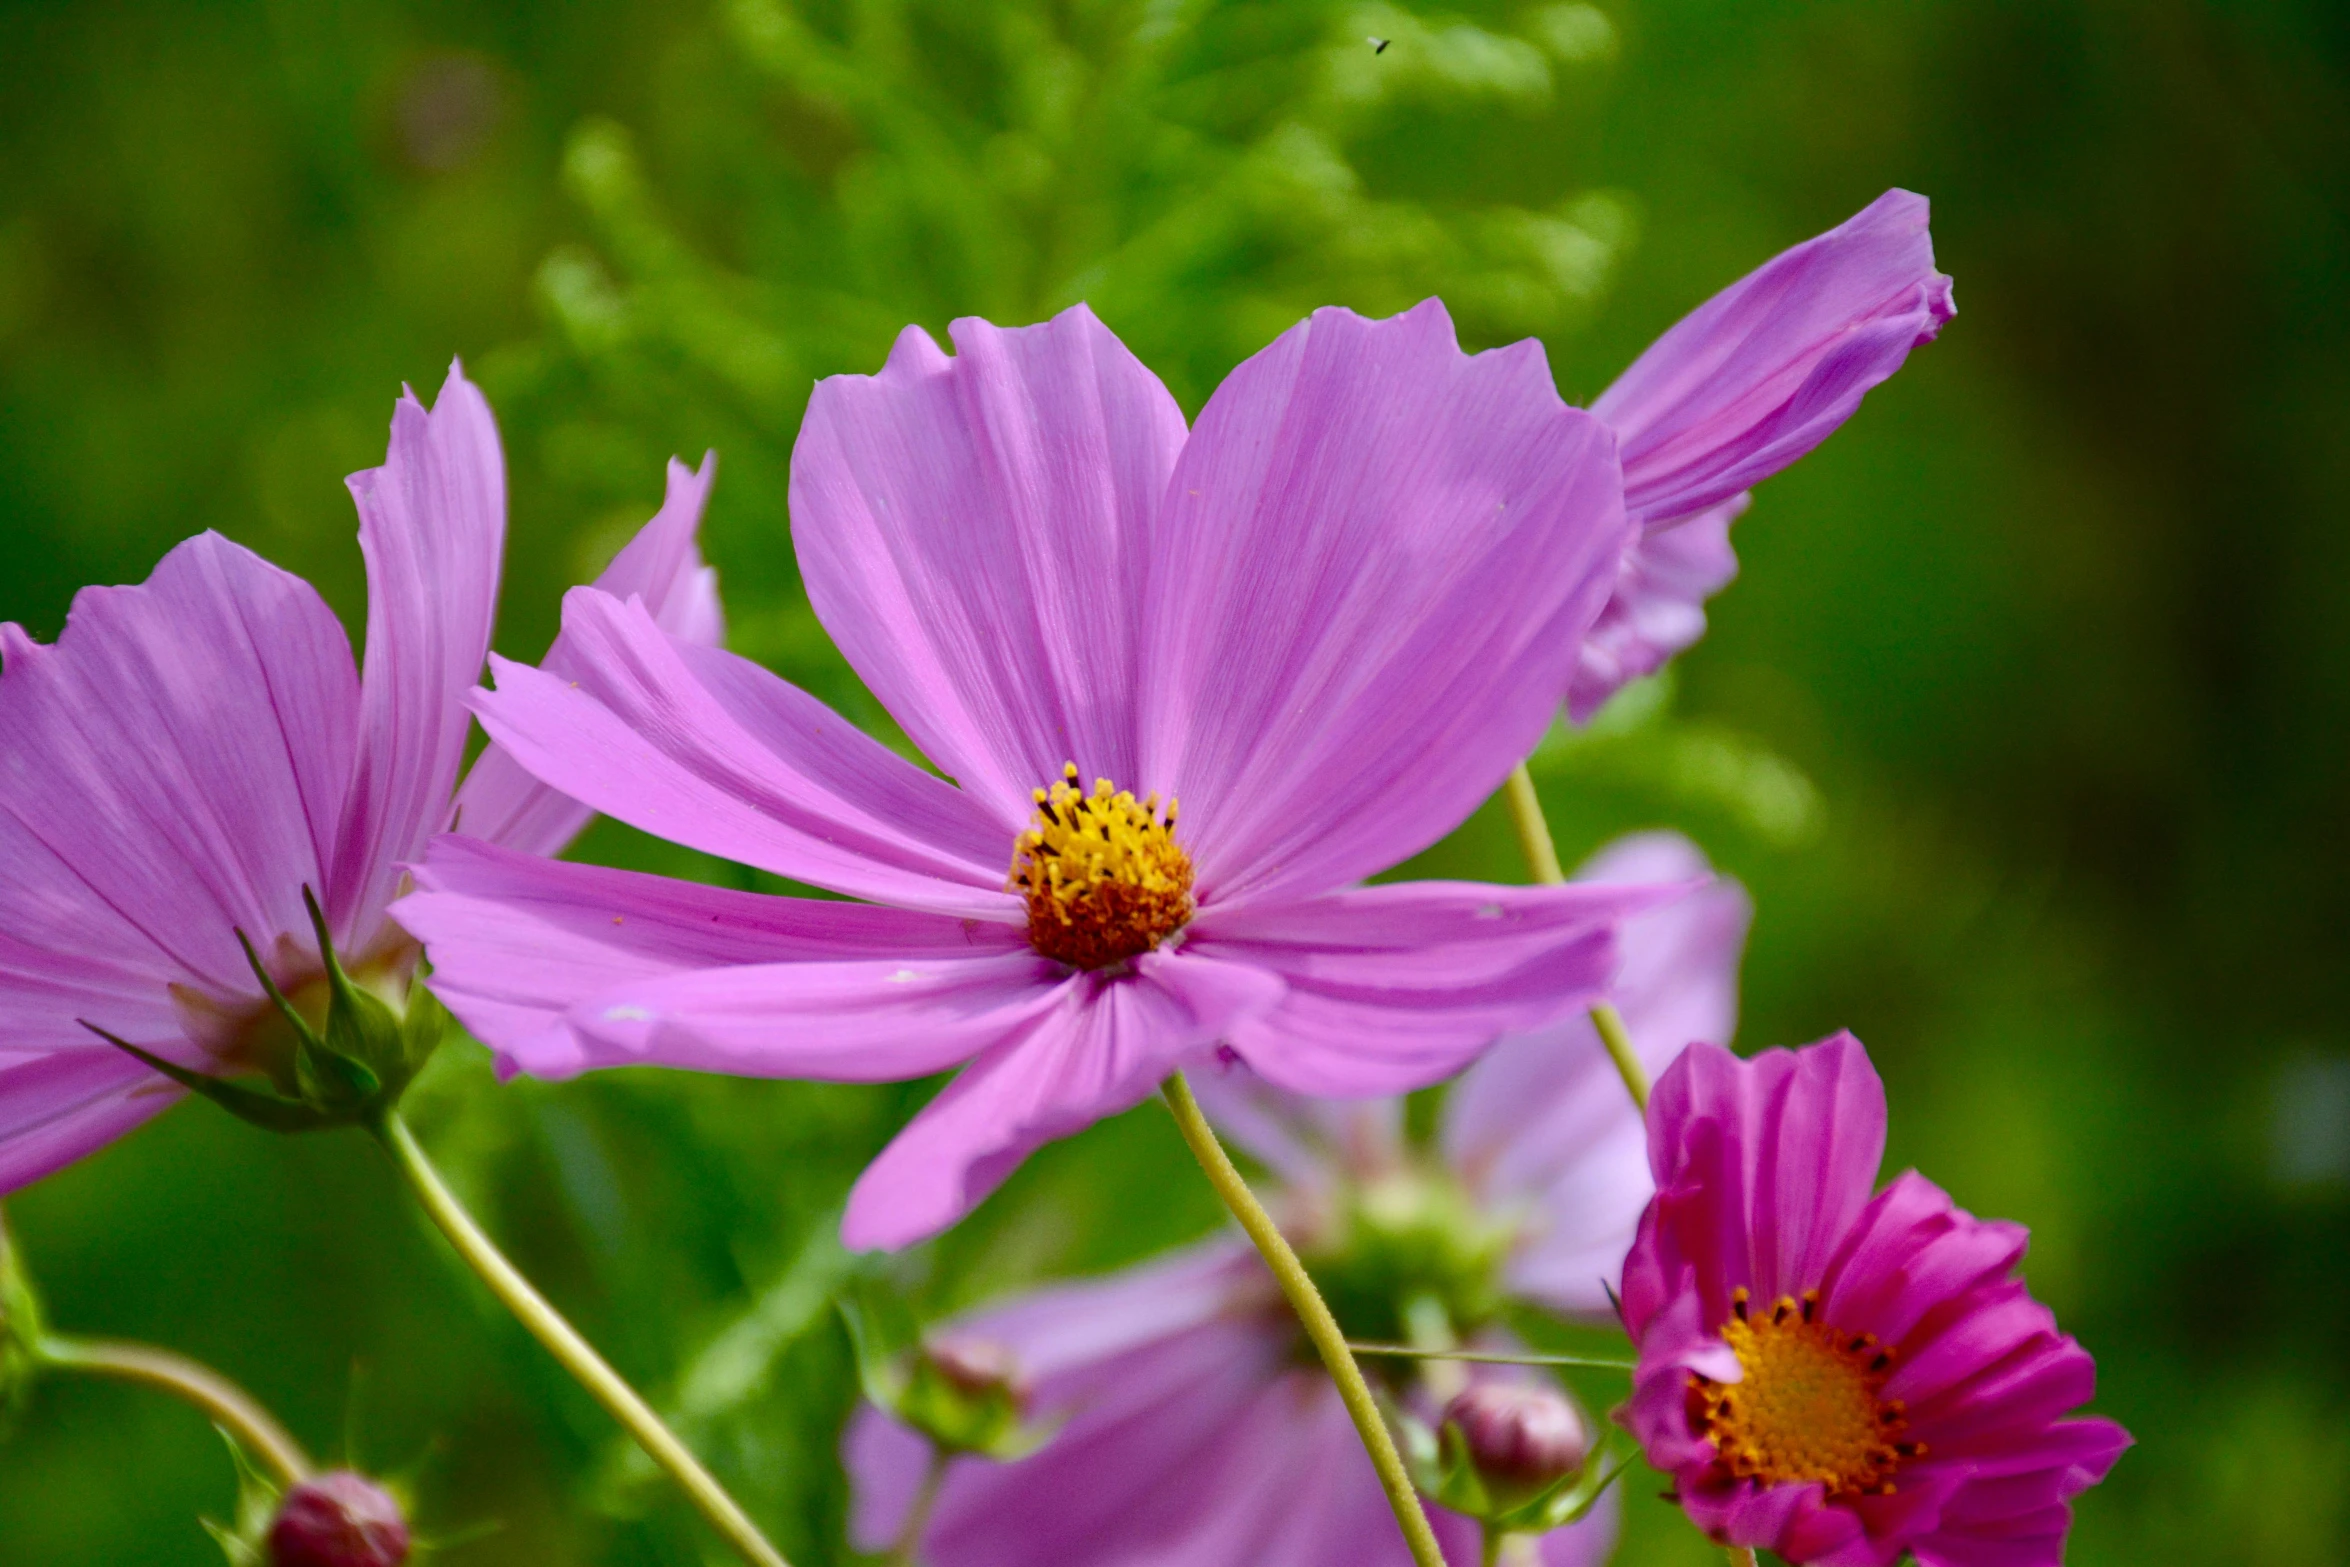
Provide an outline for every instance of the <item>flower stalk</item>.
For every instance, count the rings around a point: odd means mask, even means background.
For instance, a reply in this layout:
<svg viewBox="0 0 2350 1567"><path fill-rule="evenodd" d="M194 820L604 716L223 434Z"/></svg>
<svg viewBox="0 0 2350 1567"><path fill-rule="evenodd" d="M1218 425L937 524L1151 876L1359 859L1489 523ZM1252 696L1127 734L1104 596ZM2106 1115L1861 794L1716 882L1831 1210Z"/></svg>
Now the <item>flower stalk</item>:
<svg viewBox="0 0 2350 1567"><path fill-rule="evenodd" d="M32 1349L38 1366L123 1381L163 1392L196 1408L266 1466L289 1488L312 1475L314 1466L300 1445L268 1411L228 1378L187 1357L157 1347L131 1342L83 1338L43 1333Z"/></svg>
<svg viewBox="0 0 2350 1567"><path fill-rule="evenodd" d="M1213 1186L1265 1260L1329 1372L1370 1457L1417 1567L1446 1567L1445 1560L1407 1468L1344 1335L1303 1264L1222 1147L1181 1073L1174 1073L1162 1084L1162 1093L1179 1130Z"/></svg>
<svg viewBox="0 0 2350 1567"><path fill-rule="evenodd" d="M1533 881L1539 885L1560 885L1566 880L1529 767L1523 761L1511 771L1504 788L1505 801ZM1589 1016L1635 1105L1645 1114L1649 1095L1649 1082L1621 1018L1612 1005L1603 1002L1589 1008Z"/></svg>
<svg viewBox="0 0 2350 1567"><path fill-rule="evenodd" d="M691 1503L745 1561L757 1567L789 1567L786 1561L724 1489L650 1407L522 1275L475 1222L443 1180L396 1109L379 1117L371 1127L401 1174L444 1236L497 1298L588 1393L595 1398L684 1492Z"/></svg>

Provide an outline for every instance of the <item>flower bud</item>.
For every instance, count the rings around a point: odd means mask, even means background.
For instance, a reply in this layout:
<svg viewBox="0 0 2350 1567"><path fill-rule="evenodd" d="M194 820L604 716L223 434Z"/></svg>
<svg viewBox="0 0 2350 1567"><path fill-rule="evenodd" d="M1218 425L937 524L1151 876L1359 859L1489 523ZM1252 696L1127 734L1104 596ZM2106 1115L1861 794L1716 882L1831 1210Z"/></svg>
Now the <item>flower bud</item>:
<svg viewBox="0 0 2350 1567"><path fill-rule="evenodd" d="M1019 1403L1023 1395L1016 1360L1009 1348L993 1340L974 1338L951 1338L932 1342L924 1351L929 1362L943 1378L963 1394L978 1397L1001 1394Z"/></svg>
<svg viewBox="0 0 2350 1567"><path fill-rule="evenodd" d="M336 1470L296 1484L285 1496L268 1534L269 1567L397 1567L410 1556L411 1538L399 1504L386 1490L357 1473Z"/></svg>
<svg viewBox="0 0 2350 1567"><path fill-rule="evenodd" d="M37 1296L15 1253L4 1219L0 1219L0 1422L19 1408L37 1371L39 1348L43 1333Z"/></svg>
<svg viewBox="0 0 2350 1567"><path fill-rule="evenodd" d="M1581 1469L1590 1453L1590 1435L1579 1412L1560 1392L1547 1386L1483 1382L1464 1391L1446 1405L1442 1421L1457 1434L1458 1450L1496 1509L1506 1512L1538 1496Z"/></svg>

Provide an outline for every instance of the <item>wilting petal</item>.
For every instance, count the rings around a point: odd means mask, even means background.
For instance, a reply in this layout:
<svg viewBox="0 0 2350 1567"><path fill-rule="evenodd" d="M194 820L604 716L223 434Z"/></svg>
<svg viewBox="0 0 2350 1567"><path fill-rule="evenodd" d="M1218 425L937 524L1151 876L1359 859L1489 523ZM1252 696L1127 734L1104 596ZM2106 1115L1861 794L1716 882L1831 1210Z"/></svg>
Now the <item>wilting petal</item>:
<svg viewBox="0 0 2350 1567"><path fill-rule="evenodd" d="M1611 1311L1605 1288L1616 1281L1638 1217L1652 1191L1642 1120L1588 1017L1579 1013L1552 1027L1501 1041L1466 1072L1446 1100L1441 1137L1447 1158L1489 1205L1521 1215L1523 1239L1511 1256L1513 1287L1560 1310L1597 1314ZM1623 962L1609 993L1652 1080L1693 1040L1727 1043L1735 1025L1738 965L1752 906L1737 882L1715 877L1696 846L1675 834L1653 833L1622 840L1577 872L1576 880L1596 884L1684 884L1694 889L1669 903L1626 919L1618 936Z"/></svg>
<svg viewBox="0 0 2350 1567"><path fill-rule="evenodd" d="M696 537L716 463L710 454L697 473L673 458L668 467L665 504L597 577L594 586L620 600L640 597L656 626L683 641L711 647L722 642L724 626L715 570L704 563ZM469 836L542 855L558 854L588 822L594 812L536 780L500 746L491 745L476 759L458 793L455 826ZM575 678L579 659L568 640L559 635L539 667L561 679Z"/></svg>
<svg viewBox="0 0 2350 1567"><path fill-rule="evenodd" d="M1353 1097L1409 1091L1453 1074L1502 1034L1545 1024L1602 993L1617 967L1616 923L1679 889L1652 887L1501 887L1430 881L1360 888L1294 903L1205 912L1190 928L1187 950L1260 966L1285 980L1289 991L1277 1008L1238 1024L1225 1040L1254 1070L1279 1087L1309 1095Z"/></svg>
<svg viewBox="0 0 2350 1567"><path fill-rule="evenodd" d="M1248 965L1158 950L1135 960L1133 974L1112 978L1080 973L1067 980L1057 1012L979 1056L930 1103L868 1167L852 1191L842 1230L844 1242L856 1248L907 1246L950 1226L996 1187L1036 1148L1141 1102L1183 1059L1229 1033L1239 1021L1273 1006L1282 993L1279 979Z"/></svg>
<svg viewBox="0 0 2350 1567"><path fill-rule="evenodd" d="M1621 685L1654 672L1701 637L1707 624L1703 605L1734 578L1739 566L1729 538L1730 525L1747 507L1751 497L1744 492L1698 515L1637 532L1629 543L1613 594L1584 641L1568 695L1569 715L1578 723L1590 718Z"/></svg>
<svg viewBox="0 0 2350 1567"><path fill-rule="evenodd" d="M878 906L753 894L635 873L548 861L455 836L443 836L416 871L419 890L395 905L394 916L427 946L436 994L485 1042L534 1076L566 1076L589 1067L650 1061L751 1075L796 1075L853 1080L926 1075L965 1058L1022 1023L1056 982L1057 971L1004 926Z"/></svg>
<svg viewBox="0 0 2350 1567"><path fill-rule="evenodd" d="M1838 227L1788 250L1710 300L1667 332L1591 406L1620 438L1627 506L1634 517L1652 525L1694 515L1731 499L1809 452L1851 415L1867 392L1898 369L1914 345L1930 340L1954 313L1950 279L1934 270L1926 199L1894 189Z"/></svg>
<svg viewBox="0 0 2350 1567"><path fill-rule="evenodd" d="M641 602L622 603L590 587L567 594L563 630L579 661L571 678L496 659L497 691L476 693L475 704L490 735L541 780L588 806L681 843L849 895L1010 923L1023 917L1021 904L1003 889L1013 841L974 799L889 751L805 693L736 655L679 641L657 628Z"/></svg>
<svg viewBox="0 0 2350 1567"><path fill-rule="evenodd" d="M219 1000L252 994L255 985L234 934L242 928L265 950L277 934L308 931L301 890L320 887L351 763L357 682L341 625L309 586L212 533L175 547L142 587L84 589L56 646L38 647L12 626L0 633L0 770L0 929L24 946L0 964L25 976L81 986L76 1003L92 1010L54 1016L45 1036L53 1043L78 1015L121 1031L116 1012L94 1005L106 982L94 969L120 975L140 1010L158 1005L163 986L184 982Z"/></svg>
<svg viewBox="0 0 2350 1567"><path fill-rule="evenodd" d="M1060 778L1065 761L1139 792L1131 697L1140 674L1135 624L1155 515L1186 431L1180 410L1161 384L1081 305L1043 325L1010 331L965 318L950 328L957 354L949 360L919 328L907 328L879 376L836 376L817 384L791 462L793 538L812 604L851 664L924 752L1016 831L1029 821L1031 790Z"/></svg>
<svg viewBox="0 0 2350 1567"><path fill-rule="evenodd" d="M1578 644L1610 592L1626 533L1611 439L1597 423L1559 401L1536 343L1464 356L1441 306L1432 300L1398 318L1376 322L1326 308L1242 365L1211 398L1175 470L1155 547L1144 648L1143 787L1179 797L1203 905L1319 894L1391 865L1451 830L1536 744L1566 687Z"/></svg>
<svg viewBox="0 0 2350 1567"><path fill-rule="evenodd" d="M432 413L407 392L395 409L387 462L347 481L361 517L360 537L369 583L369 620L359 722L359 753L322 900L339 939L358 951L371 945L407 862L419 856L431 834L445 827L470 723L464 697L480 677L494 618L505 531L504 471L495 424L481 393L453 365Z"/></svg>
<svg viewBox="0 0 2350 1567"><path fill-rule="evenodd" d="M15 1190L87 1155L178 1101L181 1091L137 1061L93 1040L94 1048L65 1050L14 1061L0 1056L0 1194Z"/></svg>

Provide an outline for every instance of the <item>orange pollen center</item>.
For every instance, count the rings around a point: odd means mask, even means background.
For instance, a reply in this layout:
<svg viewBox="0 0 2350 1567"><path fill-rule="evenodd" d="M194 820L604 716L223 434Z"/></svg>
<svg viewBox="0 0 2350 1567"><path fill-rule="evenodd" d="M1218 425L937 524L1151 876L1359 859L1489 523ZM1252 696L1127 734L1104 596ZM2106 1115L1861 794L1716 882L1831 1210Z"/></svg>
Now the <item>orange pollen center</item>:
<svg viewBox="0 0 2350 1567"><path fill-rule="evenodd" d="M1903 1461L1924 1455L1925 1444L1900 1440L1906 1425L1904 1403L1880 1396L1895 1354L1872 1335L1843 1334L1820 1319L1818 1292L1780 1299L1767 1314L1750 1313L1748 1291L1733 1291L1731 1318L1719 1332L1739 1361L1743 1380L1729 1385L1692 1373L1688 1398L1691 1427L1714 1442L1720 1463L1735 1477L1769 1484L1821 1482L1832 1496L1894 1493L1893 1473Z"/></svg>
<svg viewBox="0 0 2350 1567"><path fill-rule="evenodd" d="M1032 826L1018 838L1007 887L1027 901L1029 942L1039 953L1082 969L1103 969L1147 952L1181 928L1193 913L1191 861L1172 836L1178 807L1171 798L1162 813L1155 793L1140 801L1105 778L1097 779L1091 795L1080 792L1078 770L1070 763L1061 782L1034 791L1036 810Z"/></svg>

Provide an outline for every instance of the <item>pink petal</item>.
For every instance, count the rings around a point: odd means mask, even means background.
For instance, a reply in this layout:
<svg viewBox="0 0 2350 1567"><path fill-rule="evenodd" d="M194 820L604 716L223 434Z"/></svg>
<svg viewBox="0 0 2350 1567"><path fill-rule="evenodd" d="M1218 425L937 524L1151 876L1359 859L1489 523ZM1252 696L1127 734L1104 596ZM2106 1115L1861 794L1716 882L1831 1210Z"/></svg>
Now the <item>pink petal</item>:
<svg viewBox="0 0 2350 1567"><path fill-rule="evenodd" d="M1401 1099L1391 1098L1338 1100L1301 1096L1275 1087L1235 1057L1221 1056L1189 1079L1194 1093L1226 1142L1253 1154L1294 1191L1312 1192L1342 1180L1364 1181L1400 1168L1407 1158Z"/></svg>
<svg viewBox="0 0 2350 1567"><path fill-rule="evenodd" d="M1651 674L1699 639L1706 629L1705 602L1735 579L1738 563L1729 538L1730 524L1747 509L1751 496L1743 492L1716 506L1690 517L1638 530L1627 546L1610 599L1582 643L1568 698L1569 714L1578 723L1588 720L1623 684Z"/></svg>
<svg viewBox="0 0 2350 1567"><path fill-rule="evenodd" d="M1934 270L1926 199L1893 189L1840 226L1788 250L1710 300L1667 332L1591 406L1616 431L1621 445L1627 506L1635 517L1654 525L1721 505L1809 452L1856 410L1865 393L1897 371L1912 347L1931 339L1954 313L1950 279Z"/></svg>
<svg viewBox="0 0 2350 1567"><path fill-rule="evenodd" d="M183 1092L140 1063L93 1040L94 1047L0 1061L0 1194L5 1194L75 1162L177 1102Z"/></svg>
<svg viewBox="0 0 2350 1567"><path fill-rule="evenodd" d="M843 893L915 908L1011 923L1025 918L1021 904L1004 888L1014 837L970 796L911 765L798 689L735 655L679 641L657 627L641 601L621 602L590 587L566 595L563 634L579 661L571 678L495 659L498 691L476 693L475 705L492 737L538 778L586 805L680 843Z"/></svg>
<svg viewBox="0 0 2350 1567"><path fill-rule="evenodd" d="M1493 791L1549 724L1582 638L1612 587L1627 530L1608 432L1558 399L1537 343L1464 356L1436 301L1381 322L1326 308L1242 365L1211 398L1174 471L1147 588L1141 785L1180 798L1203 905L1319 894L1391 865L1446 833Z"/></svg>
<svg viewBox="0 0 2350 1567"><path fill-rule="evenodd" d="M394 915L427 946L435 992L463 1022L511 1064L541 1076L567 1076L590 1067L647 1061L757 1075L804 1075L853 1080L939 1071L1019 1026L1050 992L1058 972L1006 927L870 905L766 896L629 872L548 861L455 836L442 836L416 871L419 890L395 905Z"/></svg>
<svg viewBox="0 0 2350 1567"><path fill-rule="evenodd" d="M1261 1076L1292 1092L1339 1098L1404 1092L1450 1076L1504 1033L1545 1024L1600 994L1617 968L1616 923L1672 894L1652 887L1504 887L1433 881L1358 888L1296 903L1207 910L1189 928L1187 950L1255 964L1286 980L1288 992L1278 1008L1235 1026L1225 1041Z"/></svg>
<svg viewBox="0 0 2350 1567"><path fill-rule="evenodd" d="M841 1233L852 1248L901 1248L945 1229L994 1189L1037 1147L1139 1103L1183 1060L1280 999L1280 981L1259 968L1159 950L1135 960L1133 974L1112 978L1078 973L1065 984L1057 1013L982 1053L933 1100L868 1167L852 1191Z"/></svg>
<svg viewBox="0 0 2350 1567"><path fill-rule="evenodd" d="M618 599L640 598L657 626L681 640L708 647L722 642L724 626L715 570L703 563L696 537L716 465L711 453L697 473L673 458L668 466L666 498L660 510L613 559L593 585ZM594 812L536 780L500 746L492 745L476 759L458 792L455 825L472 837L547 856L559 853L586 824ZM539 667L567 681L578 673L579 658L568 641L560 635Z"/></svg>
<svg viewBox="0 0 2350 1567"><path fill-rule="evenodd" d="M1275 1305L1274 1282L1254 1248L1238 1234L1227 1234L1104 1276L1035 1290L961 1317L934 1336L951 1341L980 1340L1010 1351L1022 1377L1040 1383L1192 1329L1233 1311Z"/></svg>
<svg viewBox="0 0 2350 1567"><path fill-rule="evenodd" d="M357 682L341 626L310 586L212 533L175 547L142 587L84 589L56 646L38 647L12 626L0 632L7 659L0 694L0 925L13 942L0 959L20 1000L6 1004L11 1026L62 1046L81 1015L103 1026L146 1023L175 981L222 1000L252 996L255 986L234 934L241 928L265 951L281 933L308 933L301 889L326 885L324 869L351 765ZM27 1009L25 984L69 986L76 1011ZM110 989L123 996L129 1015L98 1005Z"/></svg>
<svg viewBox="0 0 2350 1567"><path fill-rule="evenodd" d="M951 326L957 356L949 360L919 328L906 329L879 376L837 376L817 384L792 459L793 538L812 605L852 665L925 753L1015 830L1028 822L1031 790L1057 780L1066 761L1142 792L1132 716L1141 655L1134 619L1161 497L1186 434L1182 414L1164 388L1083 305L1038 326L1007 331L967 318Z"/></svg>
<svg viewBox="0 0 2350 1567"><path fill-rule="evenodd" d="M466 694L480 676L495 612L505 530L504 473L496 428L486 401L454 364L431 414L408 392L396 406L386 464L350 476L369 581L369 621L359 720L359 752L322 901L347 956L371 946L407 863L445 826L467 739Z"/></svg>
<svg viewBox="0 0 2350 1567"><path fill-rule="evenodd" d="M1652 1191L1642 1121L1587 1016L1577 1015L1551 1027L1501 1041L1466 1072L1445 1101L1441 1140L1448 1159L1490 1206L1526 1212L1531 1230L1510 1264L1513 1286L1564 1311L1602 1314L1610 1309L1603 1282L1615 1282L1641 1210ZM1675 834L1653 833L1620 840L1575 874L1579 884L1690 884L1694 891L1623 921L1618 940L1623 962L1608 991L1652 1080L1692 1040L1727 1043L1735 1027L1738 967L1752 904L1736 881L1716 877L1696 846Z"/></svg>

